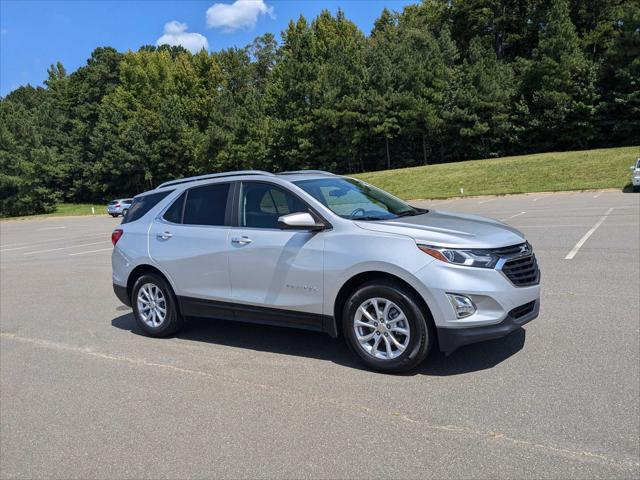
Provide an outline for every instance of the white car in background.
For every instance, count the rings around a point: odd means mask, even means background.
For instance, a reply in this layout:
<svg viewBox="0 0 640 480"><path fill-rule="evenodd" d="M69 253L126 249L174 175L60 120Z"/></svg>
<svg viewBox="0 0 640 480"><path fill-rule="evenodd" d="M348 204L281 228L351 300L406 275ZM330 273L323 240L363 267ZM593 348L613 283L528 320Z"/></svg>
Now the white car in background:
<svg viewBox="0 0 640 480"><path fill-rule="evenodd" d="M638 158L635 165L630 167L630 170L632 170L632 181L633 191L635 192L640 191L640 158Z"/></svg>
<svg viewBox="0 0 640 480"><path fill-rule="evenodd" d="M119 199L113 200L107 204L107 213L115 218L120 215L125 216L129 209L132 203L133 199L131 197L126 199Z"/></svg>

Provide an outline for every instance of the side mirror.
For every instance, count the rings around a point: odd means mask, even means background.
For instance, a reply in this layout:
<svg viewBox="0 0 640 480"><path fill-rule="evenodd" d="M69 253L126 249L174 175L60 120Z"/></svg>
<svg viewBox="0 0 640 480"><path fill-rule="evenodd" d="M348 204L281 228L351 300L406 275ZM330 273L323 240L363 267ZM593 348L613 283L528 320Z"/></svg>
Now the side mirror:
<svg viewBox="0 0 640 480"><path fill-rule="evenodd" d="M278 219L278 224L281 229L314 231L323 230L325 225L317 222L313 216L309 213L303 212L293 213L281 216Z"/></svg>

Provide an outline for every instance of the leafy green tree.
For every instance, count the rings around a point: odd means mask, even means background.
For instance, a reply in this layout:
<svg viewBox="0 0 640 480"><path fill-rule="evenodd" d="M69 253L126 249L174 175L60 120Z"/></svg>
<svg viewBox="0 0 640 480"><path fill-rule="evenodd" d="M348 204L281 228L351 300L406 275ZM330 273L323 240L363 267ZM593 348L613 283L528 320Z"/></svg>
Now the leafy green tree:
<svg viewBox="0 0 640 480"><path fill-rule="evenodd" d="M529 111L531 116L528 120L529 141L538 149L544 150L578 148L586 148L591 145L595 135L595 125L594 118L597 101L596 76L596 66L587 59L580 47L580 41L569 15L567 0L557 0L549 9L539 39L537 48L533 50L532 59L521 60L522 76L522 94L528 103Z"/></svg>

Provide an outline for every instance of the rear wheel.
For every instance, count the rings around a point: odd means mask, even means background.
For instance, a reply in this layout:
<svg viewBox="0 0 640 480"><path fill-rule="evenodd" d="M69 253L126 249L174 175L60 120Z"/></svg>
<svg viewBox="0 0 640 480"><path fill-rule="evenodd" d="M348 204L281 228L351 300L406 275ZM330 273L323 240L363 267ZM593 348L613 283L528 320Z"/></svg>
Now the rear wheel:
<svg viewBox="0 0 640 480"><path fill-rule="evenodd" d="M118 215L119 214L109 214L114 218L116 218Z"/></svg>
<svg viewBox="0 0 640 480"><path fill-rule="evenodd" d="M132 290L132 303L134 315L137 325L147 334L154 337L162 337L170 335L178 331L184 323L183 317L178 312L175 297L172 290L165 280L157 274L151 273L140 276L136 281Z"/></svg>
<svg viewBox="0 0 640 480"><path fill-rule="evenodd" d="M351 349L368 367L382 372L397 373L413 369L425 359L429 352L434 338L430 324L413 292L396 283L381 280L368 283L357 289L346 302L343 311L343 333Z"/></svg>

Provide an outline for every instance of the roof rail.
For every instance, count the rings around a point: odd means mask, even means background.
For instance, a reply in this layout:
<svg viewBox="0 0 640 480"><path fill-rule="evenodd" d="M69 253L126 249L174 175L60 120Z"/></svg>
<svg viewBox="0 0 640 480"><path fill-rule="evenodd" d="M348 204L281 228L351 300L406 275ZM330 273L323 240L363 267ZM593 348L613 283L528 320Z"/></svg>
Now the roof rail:
<svg viewBox="0 0 640 480"><path fill-rule="evenodd" d="M332 173L327 171L319 170L297 170L295 171L288 171L280 172L276 173L276 175L280 175L307 174L317 174L336 175Z"/></svg>
<svg viewBox="0 0 640 480"><path fill-rule="evenodd" d="M275 175L269 172L257 170L242 170L240 171L226 172L189 177L184 178L165 182L156 187L157 189L186 183L210 179L246 175L268 175L270 176Z"/></svg>

